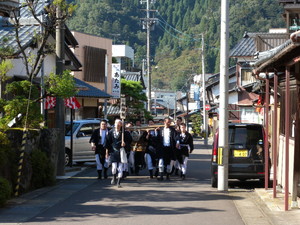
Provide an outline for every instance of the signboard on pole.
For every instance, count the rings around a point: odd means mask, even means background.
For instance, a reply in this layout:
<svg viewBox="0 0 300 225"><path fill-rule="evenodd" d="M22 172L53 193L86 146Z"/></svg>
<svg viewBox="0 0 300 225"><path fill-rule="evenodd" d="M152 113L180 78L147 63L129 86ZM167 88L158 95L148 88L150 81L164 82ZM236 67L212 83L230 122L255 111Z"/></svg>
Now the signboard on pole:
<svg viewBox="0 0 300 225"><path fill-rule="evenodd" d="M126 117L126 98L122 96L120 100L120 117L121 119L125 119Z"/></svg>
<svg viewBox="0 0 300 225"><path fill-rule="evenodd" d="M112 64L112 94L113 98L120 98L121 88L121 65L119 64Z"/></svg>

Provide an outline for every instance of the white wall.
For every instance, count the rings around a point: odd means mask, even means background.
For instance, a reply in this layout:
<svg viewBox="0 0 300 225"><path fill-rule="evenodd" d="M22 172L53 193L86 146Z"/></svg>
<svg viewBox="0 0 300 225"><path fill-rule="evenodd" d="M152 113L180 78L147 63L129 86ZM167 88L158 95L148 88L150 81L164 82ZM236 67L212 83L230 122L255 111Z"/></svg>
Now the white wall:
<svg viewBox="0 0 300 225"><path fill-rule="evenodd" d="M125 45L112 45L112 56L115 57L127 57L134 61L134 51L132 47Z"/></svg>
<svg viewBox="0 0 300 225"><path fill-rule="evenodd" d="M27 76L27 74L24 62L22 58L17 58L19 59L13 59L12 62L14 66L8 73L7 75L10 76L19 75L23 76ZM55 73L56 64L55 63L55 55L49 55L45 58L44 65L44 75L47 76L48 76L50 72L54 72ZM29 52L30 49L31 54L36 54L36 51L38 50L29 48L24 51L27 53ZM38 75L39 77L41 73L41 70Z"/></svg>
<svg viewBox="0 0 300 225"><path fill-rule="evenodd" d="M285 151L285 136L281 135L280 134L279 141L278 161L277 176L277 180L278 184L282 186L284 189L285 185L285 156L286 158ZM294 168L293 170L294 162L294 140L290 139L289 140L289 172L288 170L289 178L289 192L292 193L293 186L293 182Z"/></svg>

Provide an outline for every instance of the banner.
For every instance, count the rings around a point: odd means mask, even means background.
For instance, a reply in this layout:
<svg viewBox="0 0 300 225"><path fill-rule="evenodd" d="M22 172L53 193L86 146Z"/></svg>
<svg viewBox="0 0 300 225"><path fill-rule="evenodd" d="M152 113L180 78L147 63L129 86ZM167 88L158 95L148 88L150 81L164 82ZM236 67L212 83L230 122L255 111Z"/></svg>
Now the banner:
<svg viewBox="0 0 300 225"><path fill-rule="evenodd" d="M46 109L50 109L55 107L56 103L56 97L48 96L45 98L44 104L44 108Z"/></svg>
<svg viewBox="0 0 300 225"><path fill-rule="evenodd" d="M69 97L71 98L64 99L64 103L66 107L73 109L77 109L81 107L80 103L79 103L75 97Z"/></svg>
<svg viewBox="0 0 300 225"><path fill-rule="evenodd" d="M112 94L113 98L120 98L121 88L121 65L119 64L112 64Z"/></svg>

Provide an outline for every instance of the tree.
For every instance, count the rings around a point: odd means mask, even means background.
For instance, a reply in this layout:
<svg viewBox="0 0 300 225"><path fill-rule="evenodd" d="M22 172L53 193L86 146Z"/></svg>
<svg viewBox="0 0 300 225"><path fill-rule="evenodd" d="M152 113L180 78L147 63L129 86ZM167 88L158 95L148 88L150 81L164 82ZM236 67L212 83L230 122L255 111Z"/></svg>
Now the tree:
<svg viewBox="0 0 300 225"><path fill-rule="evenodd" d="M127 120L132 121L133 121L137 119L141 119L144 113L145 118L148 119L151 117L149 112L144 109L144 105L147 100L146 94L143 91L143 87L140 82L127 80L123 78L121 80L121 94L125 95L127 108L131 110L127 112Z"/></svg>
<svg viewBox="0 0 300 225"><path fill-rule="evenodd" d="M1 100L1 111L5 113L0 122L4 126L7 122L21 113L26 119L22 124L29 127L39 128L41 120L40 111L40 96L34 93L38 88L32 83L33 79L37 76L40 71L43 62L46 56L55 53L55 44L50 41L50 36L54 32L59 20L65 20L72 14L76 7L72 4L68 4L66 0L56 0L44 7L44 20L40 15L40 11L39 11L42 1L36 0L34 1L26 0L21 4L20 9L27 10L34 19L35 25L39 25L43 29L37 29L32 39L32 45L37 51L27 51L28 45L24 45L23 43L21 30L25 25L15 11L12 12L14 22L11 24L14 28L15 40L18 47L15 49L11 48L7 38L0 40L3 44L0 48L0 57L1 61L0 68L0 77L1 81L7 80L6 74L12 67L11 63L6 59L21 58L26 71L27 79L26 81L14 82L6 86L6 93L15 97L10 100ZM46 91L51 92L51 95L69 97L73 96L75 92L75 83L69 71L65 71L63 77L58 79L57 75L53 74L50 76ZM59 6L63 15L59 18L56 17L56 11ZM64 90L64 95L60 92ZM18 90L18 94L14 93Z"/></svg>

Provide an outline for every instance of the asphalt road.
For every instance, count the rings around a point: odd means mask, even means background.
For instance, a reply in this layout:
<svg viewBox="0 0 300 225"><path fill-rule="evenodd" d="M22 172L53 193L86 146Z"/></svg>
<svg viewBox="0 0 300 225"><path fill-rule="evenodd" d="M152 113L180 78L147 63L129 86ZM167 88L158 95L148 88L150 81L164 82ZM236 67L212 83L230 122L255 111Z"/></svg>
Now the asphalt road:
<svg viewBox="0 0 300 225"><path fill-rule="evenodd" d="M202 140L195 140L196 148L190 157L189 161L187 179L182 182L179 177L171 177L171 181L160 181L148 178L148 171L145 169L141 171L140 176L130 176L123 181L122 188L118 188L110 184L110 180L96 180L96 168L89 168L74 177L63 182L45 193L38 196L27 202L20 204L16 207L11 206L6 209L0 210L0 224L66 224L129 225L152 225L156 224L173 225L204 225L208 224L219 225L236 225L245 224L245 220L240 216L241 210L236 208L236 202L242 202L243 198L238 191L232 194L219 192L210 186L210 150L208 146L204 146Z"/></svg>

